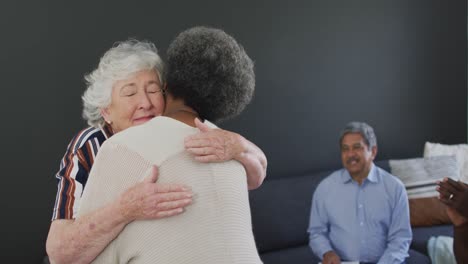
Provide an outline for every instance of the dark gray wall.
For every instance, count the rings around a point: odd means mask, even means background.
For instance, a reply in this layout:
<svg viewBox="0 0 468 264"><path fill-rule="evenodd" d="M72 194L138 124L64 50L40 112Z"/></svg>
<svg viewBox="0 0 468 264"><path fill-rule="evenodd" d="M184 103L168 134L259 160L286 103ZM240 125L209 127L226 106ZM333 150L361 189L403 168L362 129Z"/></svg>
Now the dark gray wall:
<svg viewBox="0 0 468 264"><path fill-rule="evenodd" d="M3 2L0 7L1 46L2 108L4 119L2 128L2 189L0 203L2 210L2 235L1 256L13 263L36 263L41 260L56 190L54 176L69 139L85 125L81 118L81 95L84 89L83 75L95 67L100 56L116 41L134 37L154 41L163 53L177 32L195 25L209 25L223 28L237 38L256 62L257 86L255 99L242 116L224 124L225 128L239 132L262 147L269 159L268 179L293 176L305 171L338 166L340 162L337 141L338 132L349 120L364 120L374 126L379 138L379 159L416 157L422 155L423 145L426 140L451 144L466 142L467 129L466 36L467 2L458 0L375 1L323 0L293 1L229 1L207 0L203 1L164 1L144 3L133 1L123 4L112 2L57 1Z"/></svg>

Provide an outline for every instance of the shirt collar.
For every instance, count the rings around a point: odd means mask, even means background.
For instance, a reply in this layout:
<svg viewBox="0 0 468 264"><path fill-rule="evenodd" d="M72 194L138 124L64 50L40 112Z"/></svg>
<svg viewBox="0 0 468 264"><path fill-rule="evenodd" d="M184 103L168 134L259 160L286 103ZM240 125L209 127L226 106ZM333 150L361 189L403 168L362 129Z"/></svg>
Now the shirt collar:
<svg viewBox="0 0 468 264"><path fill-rule="evenodd" d="M370 171L368 175L364 181L368 180L369 181L373 183L377 183L378 181L377 170L374 164L372 162ZM345 183L351 182L353 180L351 176L347 170L345 168L344 171L341 176L342 182Z"/></svg>
<svg viewBox="0 0 468 264"><path fill-rule="evenodd" d="M371 169L367 178L370 182L375 183L379 182L378 181L378 171L375 165L374 164L373 162L371 165Z"/></svg>

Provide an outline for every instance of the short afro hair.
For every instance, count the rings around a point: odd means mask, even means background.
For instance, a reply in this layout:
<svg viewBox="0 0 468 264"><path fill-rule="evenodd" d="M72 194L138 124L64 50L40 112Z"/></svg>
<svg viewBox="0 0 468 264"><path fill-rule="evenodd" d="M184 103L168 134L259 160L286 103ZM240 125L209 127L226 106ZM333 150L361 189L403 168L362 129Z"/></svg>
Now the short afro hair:
<svg viewBox="0 0 468 264"><path fill-rule="evenodd" d="M213 122L220 122L238 115L252 99L255 86L255 78L253 62L246 53L243 47L232 37L222 30L205 27L195 27L184 31L177 36L169 46L167 53L166 73L167 91L175 98L183 99L186 105L194 109L203 119L207 119Z"/></svg>

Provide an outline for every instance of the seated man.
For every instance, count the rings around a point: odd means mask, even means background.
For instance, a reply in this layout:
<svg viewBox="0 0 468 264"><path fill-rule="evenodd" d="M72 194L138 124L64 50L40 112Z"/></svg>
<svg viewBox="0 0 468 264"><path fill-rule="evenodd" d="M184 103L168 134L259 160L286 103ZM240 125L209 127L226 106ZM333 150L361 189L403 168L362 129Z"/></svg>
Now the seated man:
<svg viewBox="0 0 468 264"><path fill-rule="evenodd" d="M412 236L409 218L408 198L403 184L395 177L373 164L374 159L377 153L377 142L373 129L365 123L350 122L342 132L340 139L341 157L344 168L333 173L319 184L313 197L309 229L309 244L314 253L323 260L324 264L335 264L344 261L357 261L367 263L403 263L407 255Z"/></svg>

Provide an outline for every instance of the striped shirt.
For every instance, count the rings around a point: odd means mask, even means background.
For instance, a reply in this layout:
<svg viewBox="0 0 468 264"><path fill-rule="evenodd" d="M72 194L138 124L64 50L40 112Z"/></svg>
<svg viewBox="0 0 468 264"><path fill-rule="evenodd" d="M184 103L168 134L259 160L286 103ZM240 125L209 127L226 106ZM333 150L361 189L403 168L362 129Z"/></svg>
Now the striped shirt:
<svg viewBox="0 0 468 264"><path fill-rule="evenodd" d="M81 131L72 139L67 148L67 150L61 161L59 170L56 175L58 189L53 212L52 220L61 219L74 219L80 203L80 199L87 181L90 170L99 149L106 139L112 136L112 129L107 125L101 128L89 127Z"/></svg>

